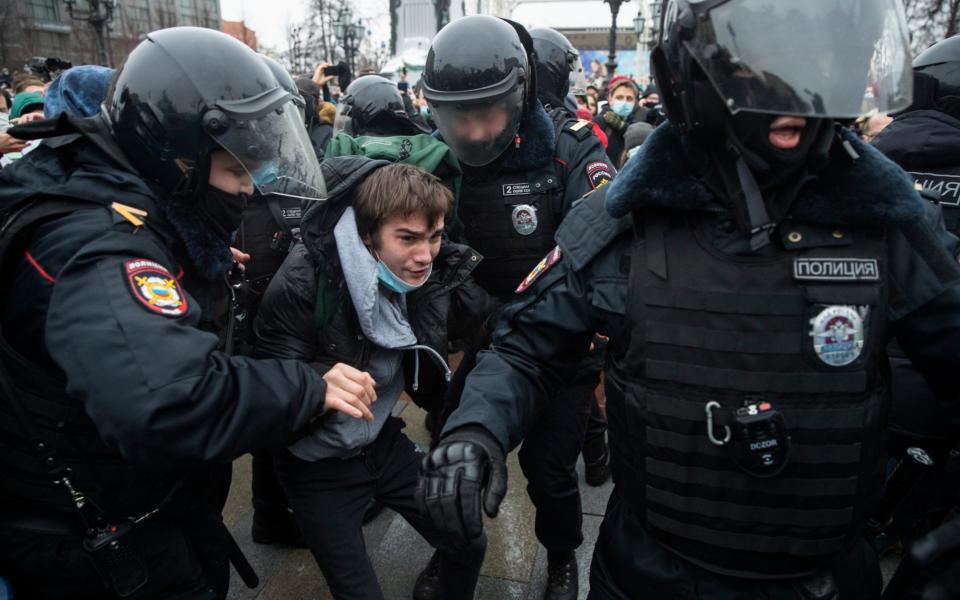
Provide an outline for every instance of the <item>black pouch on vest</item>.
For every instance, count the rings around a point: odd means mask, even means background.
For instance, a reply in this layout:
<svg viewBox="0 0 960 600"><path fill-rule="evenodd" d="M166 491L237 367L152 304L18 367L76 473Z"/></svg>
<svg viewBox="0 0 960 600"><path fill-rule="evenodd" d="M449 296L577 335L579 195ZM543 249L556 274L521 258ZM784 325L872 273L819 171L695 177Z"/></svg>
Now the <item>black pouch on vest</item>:
<svg viewBox="0 0 960 600"><path fill-rule="evenodd" d="M730 421L731 433L731 440L728 447L737 466L750 475L758 477L771 477L780 473L788 465L791 440L784 415L768 402L756 402L735 410Z"/></svg>
<svg viewBox="0 0 960 600"><path fill-rule="evenodd" d="M84 550L88 553L103 584L114 591L118 597L130 597L145 585L150 577L135 544L134 536L129 535L133 527L130 522L122 521L96 530L83 539Z"/></svg>

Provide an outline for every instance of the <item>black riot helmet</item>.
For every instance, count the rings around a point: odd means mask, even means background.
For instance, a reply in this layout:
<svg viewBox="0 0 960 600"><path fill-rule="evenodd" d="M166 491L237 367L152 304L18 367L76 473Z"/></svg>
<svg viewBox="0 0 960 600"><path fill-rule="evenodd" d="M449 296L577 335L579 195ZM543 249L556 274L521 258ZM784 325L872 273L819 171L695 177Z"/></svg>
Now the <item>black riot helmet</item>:
<svg viewBox="0 0 960 600"><path fill-rule="evenodd" d="M151 32L128 56L114 79L105 104L114 137L127 157L142 176L178 198L198 198L206 191L212 151L226 150L242 164L261 193L278 193L309 199L321 199L326 195L322 176L292 94L282 86L262 58L239 41L223 33L204 28L180 27Z"/></svg>
<svg viewBox="0 0 960 600"><path fill-rule="evenodd" d="M260 54L261 58L271 71L281 87L292 95L295 103L302 112L305 109L306 103L291 75L278 61L264 54Z"/></svg>
<svg viewBox="0 0 960 600"><path fill-rule="evenodd" d="M906 23L901 0L678 0L668 0L662 14L659 42L651 56L651 67L662 92L661 99L671 122L690 132L741 111L814 118L854 118L874 109L888 113L908 106L912 91ZM718 95L720 111L703 108L712 104L697 96L712 93Z"/></svg>
<svg viewBox="0 0 960 600"><path fill-rule="evenodd" d="M367 75L354 80L346 89L339 101L335 121L335 134L343 131L353 135L391 136L396 135L413 135L430 132L418 127L411 119L405 108L399 87L393 82L379 75Z"/></svg>
<svg viewBox="0 0 960 600"><path fill-rule="evenodd" d="M480 166L492 163L516 139L523 117L536 103L536 79L532 64L533 41L522 26L506 20L484 15L472 15L455 20L444 27L432 40L421 79L423 93L430 106L433 118L443 138L460 161L471 166Z"/></svg>
<svg viewBox="0 0 960 600"><path fill-rule="evenodd" d="M529 30L534 45L538 93L550 99L550 105L561 106L560 101L569 94L582 95L586 93L586 80L578 52L565 36L552 28L540 27Z"/></svg>
<svg viewBox="0 0 960 600"><path fill-rule="evenodd" d="M936 43L919 55L913 62L913 66L917 91L914 104L912 109L936 108L960 118L960 34Z"/></svg>

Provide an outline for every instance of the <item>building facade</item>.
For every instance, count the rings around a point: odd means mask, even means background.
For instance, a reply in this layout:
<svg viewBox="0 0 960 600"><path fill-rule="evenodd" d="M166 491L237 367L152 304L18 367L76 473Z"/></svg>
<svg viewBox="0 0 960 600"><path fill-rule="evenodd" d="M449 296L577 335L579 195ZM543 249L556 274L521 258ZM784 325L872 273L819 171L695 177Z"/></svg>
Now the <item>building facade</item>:
<svg viewBox="0 0 960 600"><path fill-rule="evenodd" d="M82 20L73 20L68 11L68 3L63 0L0 0L0 65L12 71L23 70L23 65L33 57L56 57L78 64L101 64L95 30L90 24ZM113 0L113 19L106 34L108 66L117 67L126 55L148 32L169 27L190 25L222 30L219 0ZM72 4L76 16L88 15L90 0L74 0ZM108 0L101 0L101 12Z"/></svg>

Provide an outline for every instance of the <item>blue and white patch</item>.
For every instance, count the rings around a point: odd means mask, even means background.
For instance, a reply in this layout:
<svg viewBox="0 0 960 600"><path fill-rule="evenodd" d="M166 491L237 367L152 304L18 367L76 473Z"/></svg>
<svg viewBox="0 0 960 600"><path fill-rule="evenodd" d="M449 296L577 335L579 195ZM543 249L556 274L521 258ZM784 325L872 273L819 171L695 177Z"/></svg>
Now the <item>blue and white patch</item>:
<svg viewBox="0 0 960 600"><path fill-rule="evenodd" d="M515 231L519 234L525 236L530 235L535 232L538 226L537 208L529 204L521 204L513 207L511 218Z"/></svg>
<svg viewBox="0 0 960 600"><path fill-rule="evenodd" d="M858 307L847 305L827 306L810 321L811 327L810 334L815 355L825 364L834 367L846 366L857 360L864 348L864 323L870 307Z"/></svg>
<svg viewBox="0 0 960 600"><path fill-rule="evenodd" d="M836 258L799 258L794 260L793 275L795 280L822 281L880 281L880 276L878 259Z"/></svg>

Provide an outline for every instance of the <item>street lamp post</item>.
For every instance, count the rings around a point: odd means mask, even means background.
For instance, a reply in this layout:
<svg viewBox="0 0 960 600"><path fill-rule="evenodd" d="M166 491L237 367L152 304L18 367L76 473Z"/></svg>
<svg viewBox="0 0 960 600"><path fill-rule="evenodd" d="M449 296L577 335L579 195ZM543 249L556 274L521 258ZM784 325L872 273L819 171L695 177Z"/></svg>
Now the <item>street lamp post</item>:
<svg viewBox="0 0 960 600"><path fill-rule="evenodd" d="M643 56L643 49L642 36L645 30L646 22L646 18L643 13L643 6L642 1L639 3L637 15L633 18L634 29L636 36L636 48L638 60L638 75L643 69L639 69L640 65L639 61Z"/></svg>
<svg viewBox="0 0 960 600"><path fill-rule="evenodd" d="M109 54L107 34L109 26L113 19L113 14L117 4L117 0L88 0L89 9L83 12L74 10L77 0L64 0L69 15L73 20L84 21L90 24L94 30L98 48L99 60L103 66L111 66Z"/></svg>
<svg viewBox="0 0 960 600"><path fill-rule="evenodd" d="M346 7L334 24L336 36L340 39L343 46L345 57L345 61L350 69L352 74L356 74L356 54L359 49L360 40L363 36L365 29L360 21L353 22L353 18L349 8Z"/></svg>
<svg viewBox="0 0 960 600"><path fill-rule="evenodd" d="M650 0L649 4L650 14L650 25L648 43L648 48L652 49L658 42L661 21L662 1L660 0Z"/></svg>
<svg viewBox="0 0 960 600"><path fill-rule="evenodd" d="M608 72L607 74L608 78L612 78L617 67L616 56L617 16L622 4L630 0L602 0L609 4L612 17L612 21L609 38L610 48L607 64L606 64Z"/></svg>

